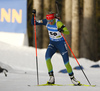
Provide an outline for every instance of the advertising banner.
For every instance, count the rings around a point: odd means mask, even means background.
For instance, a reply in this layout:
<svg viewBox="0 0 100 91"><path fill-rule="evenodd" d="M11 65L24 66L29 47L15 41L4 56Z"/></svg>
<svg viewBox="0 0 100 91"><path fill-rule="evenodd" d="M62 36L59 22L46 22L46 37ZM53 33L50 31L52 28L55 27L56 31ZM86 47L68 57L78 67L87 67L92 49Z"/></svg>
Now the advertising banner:
<svg viewBox="0 0 100 91"><path fill-rule="evenodd" d="M5 32L22 33L26 33L27 27L27 0L0 0L0 31Z"/></svg>

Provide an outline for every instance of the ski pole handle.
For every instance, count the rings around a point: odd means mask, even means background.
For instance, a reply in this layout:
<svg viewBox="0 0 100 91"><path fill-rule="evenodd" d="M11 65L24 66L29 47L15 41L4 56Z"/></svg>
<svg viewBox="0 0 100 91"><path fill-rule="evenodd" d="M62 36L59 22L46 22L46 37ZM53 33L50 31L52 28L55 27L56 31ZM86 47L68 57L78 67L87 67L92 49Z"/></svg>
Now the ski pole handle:
<svg viewBox="0 0 100 91"><path fill-rule="evenodd" d="M36 9L33 9L32 11L32 15L34 15L35 14L36 16Z"/></svg>

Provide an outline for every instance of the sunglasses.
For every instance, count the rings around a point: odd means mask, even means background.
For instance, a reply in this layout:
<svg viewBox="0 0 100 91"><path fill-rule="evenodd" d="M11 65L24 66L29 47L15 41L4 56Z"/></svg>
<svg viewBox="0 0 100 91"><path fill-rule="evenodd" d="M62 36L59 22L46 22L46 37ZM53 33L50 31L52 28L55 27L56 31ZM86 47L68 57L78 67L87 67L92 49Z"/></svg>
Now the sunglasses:
<svg viewBox="0 0 100 91"><path fill-rule="evenodd" d="M46 20L49 22L53 22L53 20Z"/></svg>

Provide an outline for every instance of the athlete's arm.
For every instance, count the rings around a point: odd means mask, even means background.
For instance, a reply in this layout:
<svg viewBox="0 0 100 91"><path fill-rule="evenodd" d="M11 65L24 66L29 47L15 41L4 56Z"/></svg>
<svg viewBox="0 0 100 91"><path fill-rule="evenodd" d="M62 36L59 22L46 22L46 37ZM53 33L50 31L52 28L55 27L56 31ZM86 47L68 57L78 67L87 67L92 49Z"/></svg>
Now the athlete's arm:
<svg viewBox="0 0 100 91"><path fill-rule="evenodd" d="M41 20L36 21L36 25L46 25L47 24L47 20L45 19ZM31 23L33 26L34 24L34 16L32 16Z"/></svg>
<svg viewBox="0 0 100 91"><path fill-rule="evenodd" d="M61 21L58 21L57 24L57 28L62 30L63 33L67 35L69 34L69 31L68 30Z"/></svg>

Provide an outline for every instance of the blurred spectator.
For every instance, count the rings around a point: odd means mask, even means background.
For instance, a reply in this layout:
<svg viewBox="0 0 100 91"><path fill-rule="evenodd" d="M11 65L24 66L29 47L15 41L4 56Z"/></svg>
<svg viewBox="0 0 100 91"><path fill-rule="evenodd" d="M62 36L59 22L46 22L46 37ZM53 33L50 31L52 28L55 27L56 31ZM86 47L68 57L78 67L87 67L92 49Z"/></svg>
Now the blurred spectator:
<svg viewBox="0 0 100 91"><path fill-rule="evenodd" d="M7 76L6 72L8 72L8 70L1 67L0 68L0 73L2 73L3 72L7 78Z"/></svg>

